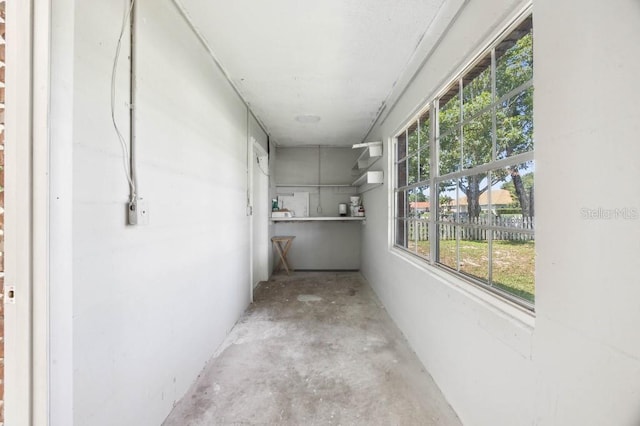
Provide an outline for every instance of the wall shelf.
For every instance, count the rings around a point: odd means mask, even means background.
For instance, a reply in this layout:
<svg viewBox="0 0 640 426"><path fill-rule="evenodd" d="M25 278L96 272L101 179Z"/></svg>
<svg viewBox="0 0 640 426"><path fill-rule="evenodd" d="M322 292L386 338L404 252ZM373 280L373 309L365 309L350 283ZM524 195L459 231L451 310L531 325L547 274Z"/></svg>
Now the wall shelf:
<svg viewBox="0 0 640 426"><path fill-rule="evenodd" d="M358 144L353 147L365 148L356 161L352 168L352 173L355 175L359 174L362 171L368 169L382 157L382 142L367 142L369 143Z"/></svg>
<svg viewBox="0 0 640 426"><path fill-rule="evenodd" d="M363 193L383 184L383 171L366 171L357 179L353 182L352 186L358 187L358 193Z"/></svg>
<svg viewBox="0 0 640 426"><path fill-rule="evenodd" d="M354 185L344 184L276 184L276 187L351 187Z"/></svg>
<svg viewBox="0 0 640 426"><path fill-rule="evenodd" d="M353 149L363 149L352 168L352 175L359 176L353 183L324 184L316 183L276 183L276 188L357 188L357 193L363 193L367 191L383 184L383 171L369 171L368 169L382 157L383 146L382 142L368 142L354 145Z"/></svg>
<svg viewBox="0 0 640 426"><path fill-rule="evenodd" d="M269 218L274 222L301 222L324 221L341 221L345 222L358 221L364 221L367 217L358 217L342 216L337 217L300 217L278 218Z"/></svg>

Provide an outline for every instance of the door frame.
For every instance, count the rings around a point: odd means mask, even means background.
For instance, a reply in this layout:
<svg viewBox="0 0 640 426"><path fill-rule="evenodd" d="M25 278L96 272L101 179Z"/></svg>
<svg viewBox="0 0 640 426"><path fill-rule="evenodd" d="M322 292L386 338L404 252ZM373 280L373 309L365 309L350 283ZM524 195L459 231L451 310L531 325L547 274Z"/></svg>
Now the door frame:
<svg viewBox="0 0 640 426"><path fill-rule="evenodd" d="M254 253L254 249L256 242L255 232L257 227L258 222L265 224L265 234L260 238L268 238L268 226L266 226L268 219L268 212L263 211L267 206L257 206L255 202L256 198L261 199L268 200L269 192L269 185L268 178L266 184L257 189L255 186L254 181L256 173L261 173L262 171L256 169L262 167L256 162L256 158L266 158L268 161L268 154L253 136L250 136L248 146L248 184L250 223L250 286L250 301L253 302L253 293L256 282L256 278L254 272L256 260ZM265 270L260 274L268 278L268 267L269 269L268 252L269 247L268 244L264 254L266 257ZM256 197L257 191L261 191L264 197Z"/></svg>
<svg viewBox="0 0 640 426"><path fill-rule="evenodd" d="M48 167L49 145L48 137L49 86L50 1L26 0L6 3L5 148L5 279L4 283L5 333L5 424L17 425L49 424L48 334ZM13 290L14 298L9 297L8 290Z"/></svg>

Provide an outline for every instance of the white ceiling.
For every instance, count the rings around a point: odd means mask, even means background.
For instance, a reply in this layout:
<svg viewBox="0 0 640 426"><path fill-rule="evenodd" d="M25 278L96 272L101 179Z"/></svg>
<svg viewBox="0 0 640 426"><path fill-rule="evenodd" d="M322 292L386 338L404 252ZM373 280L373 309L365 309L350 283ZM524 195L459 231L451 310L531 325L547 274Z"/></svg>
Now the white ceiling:
<svg viewBox="0 0 640 426"><path fill-rule="evenodd" d="M182 6L197 31L201 34L232 82L270 134L273 141L280 146L309 145L349 145L362 142L384 103L388 100L398 81L406 83L411 64L420 60L415 53L427 30L445 0L323 0L317 1L285 0L180 0ZM318 122L308 122L310 116L320 117Z"/></svg>

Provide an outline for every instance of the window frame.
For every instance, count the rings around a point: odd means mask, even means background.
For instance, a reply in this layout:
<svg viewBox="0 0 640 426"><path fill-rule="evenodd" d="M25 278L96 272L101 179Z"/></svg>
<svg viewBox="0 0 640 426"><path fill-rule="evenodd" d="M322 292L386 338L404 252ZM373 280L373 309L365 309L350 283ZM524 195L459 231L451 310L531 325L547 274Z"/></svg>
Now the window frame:
<svg viewBox="0 0 640 426"><path fill-rule="evenodd" d="M391 139L392 151L390 165L392 169L393 185L390 190L392 206L391 231L391 248L410 255L421 262L459 278L531 312L535 311L534 302L501 289L492 283L492 244L494 232L509 231L531 236L535 242L535 228L514 230L490 221L486 224L454 222L456 232L457 270L438 262L440 249L439 226L443 223L440 217L439 188L442 182L483 174L488 176L487 189L490 206L493 187L491 172L522 164L535 164L535 146L531 146L530 150L502 158L498 158L496 111L502 103L533 88L533 76L499 96L496 84L496 71L499 58L496 58L496 48L508 38L516 29L525 24L533 27L531 7L527 7L473 57L463 69L445 81L440 90L425 103L418 113L412 116ZM488 246L488 281L486 282L460 270L459 253L460 231L461 227L486 231ZM490 112L491 128L491 160L468 168L464 168L464 126ZM463 99L465 86L488 68L483 68L469 80L468 76L488 57L490 61L491 102L470 115L465 116ZM460 163L457 170L440 175L439 153L441 137L458 133L460 148ZM429 121L429 174L427 179L421 180L420 153L424 148L418 131L418 150L412 153L409 144L409 129L420 129L426 116ZM453 126L440 134L439 111L441 99L454 88L459 99L460 116ZM429 216L426 220L412 217L409 198L409 190L428 186ZM410 250L410 224L426 221L429 244L428 254L419 252L417 239L414 244L414 250ZM409 159L415 154L419 158L416 182L410 182ZM402 184L398 180L398 170L400 163L405 162L406 180ZM398 215L401 192L403 196L402 216ZM404 143L403 156L399 158L399 143ZM456 197L463 192L456 186ZM401 230L404 234L399 238Z"/></svg>

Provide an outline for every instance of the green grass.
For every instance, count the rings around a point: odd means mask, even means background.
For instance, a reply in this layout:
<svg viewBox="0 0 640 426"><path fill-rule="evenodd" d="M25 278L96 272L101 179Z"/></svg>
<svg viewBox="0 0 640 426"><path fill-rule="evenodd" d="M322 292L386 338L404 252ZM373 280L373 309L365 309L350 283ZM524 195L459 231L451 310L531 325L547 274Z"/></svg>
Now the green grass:
<svg viewBox="0 0 640 426"><path fill-rule="evenodd" d="M478 241L460 240L460 272L471 276L490 285L531 302L535 300L535 283L534 279L535 257L535 241L493 241L492 266L492 283L488 279L488 241ZM453 269L457 270L457 253L455 240L441 240L440 245L440 263ZM429 248L428 241L418 241L417 253L428 258ZM408 249L414 250L413 243Z"/></svg>

